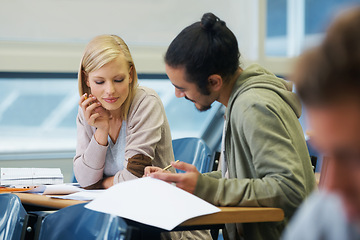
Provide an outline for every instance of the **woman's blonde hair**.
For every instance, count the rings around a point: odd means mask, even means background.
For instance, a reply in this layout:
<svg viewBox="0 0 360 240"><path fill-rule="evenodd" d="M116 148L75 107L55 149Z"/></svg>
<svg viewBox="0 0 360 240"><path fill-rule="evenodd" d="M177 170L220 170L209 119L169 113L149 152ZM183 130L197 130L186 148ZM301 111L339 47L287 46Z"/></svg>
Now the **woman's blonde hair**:
<svg viewBox="0 0 360 240"><path fill-rule="evenodd" d="M91 94L90 88L86 85L88 74L99 69L106 64L114 60L121 54L124 56L129 65L129 67L132 71L132 81L129 85L129 93L127 98L123 104L121 108L121 116L125 121L132 101L135 95L138 84L138 80L135 66L131 55L128 47L122 38L115 35L100 35L91 40L85 48L83 56L81 60L80 67L78 74L78 80L79 92L80 96L86 93Z"/></svg>

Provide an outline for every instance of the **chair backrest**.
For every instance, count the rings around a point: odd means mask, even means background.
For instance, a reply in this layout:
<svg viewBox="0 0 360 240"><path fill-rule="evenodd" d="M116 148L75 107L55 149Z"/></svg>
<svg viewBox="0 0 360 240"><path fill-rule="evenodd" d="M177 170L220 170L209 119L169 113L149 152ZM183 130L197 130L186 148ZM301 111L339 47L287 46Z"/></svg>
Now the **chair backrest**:
<svg viewBox="0 0 360 240"><path fill-rule="evenodd" d="M84 207L85 204L79 204L64 208L56 212L45 217L42 223L39 238L39 240L45 240L49 239L56 240L65 239L69 240L76 239L128 239L127 225L122 218L112 215L99 212L93 211Z"/></svg>
<svg viewBox="0 0 360 240"><path fill-rule="evenodd" d="M172 142L175 160L183 161L195 165L198 170L201 173L212 171L213 165L212 158L212 154L209 148L204 141L200 138L182 138L180 139L174 139ZM178 173L183 171L177 170Z"/></svg>
<svg viewBox="0 0 360 240"><path fill-rule="evenodd" d="M16 195L12 194L0 194L0 239L5 240L16 240L21 238L22 230L26 216L26 211L22 205L20 200Z"/></svg>
<svg viewBox="0 0 360 240"><path fill-rule="evenodd" d="M74 172L73 171L72 179L72 183L78 183L78 182L75 176Z"/></svg>
<svg viewBox="0 0 360 240"><path fill-rule="evenodd" d="M320 154L319 153L312 145L310 140L307 140L306 143L309 153L314 172L320 172L320 167L322 159Z"/></svg>

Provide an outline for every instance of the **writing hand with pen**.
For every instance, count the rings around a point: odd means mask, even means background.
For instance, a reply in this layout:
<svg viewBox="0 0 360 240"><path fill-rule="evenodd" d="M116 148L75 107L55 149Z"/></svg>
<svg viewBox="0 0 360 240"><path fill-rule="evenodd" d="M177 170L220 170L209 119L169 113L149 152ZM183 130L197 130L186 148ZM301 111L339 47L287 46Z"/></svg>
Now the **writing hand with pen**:
<svg viewBox="0 0 360 240"><path fill-rule="evenodd" d="M161 168L152 166L146 167L144 171L144 176L148 176L162 180L167 182L176 184L176 186L190 193L194 193L196 186L198 178L200 174L194 165L189 164L184 162L180 162L176 161L171 163L171 166L175 168L186 172L184 173L172 173Z"/></svg>

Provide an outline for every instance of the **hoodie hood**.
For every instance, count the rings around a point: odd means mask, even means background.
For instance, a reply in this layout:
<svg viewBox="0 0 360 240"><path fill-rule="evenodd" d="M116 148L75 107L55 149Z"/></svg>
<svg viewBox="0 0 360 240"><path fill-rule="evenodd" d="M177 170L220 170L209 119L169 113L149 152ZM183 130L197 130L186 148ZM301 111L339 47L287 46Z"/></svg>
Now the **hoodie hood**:
<svg viewBox="0 0 360 240"><path fill-rule="evenodd" d="M233 88L232 93L230 97L228 105L228 109L230 109L234 101L238 95L243 93L250 89L256 88L260 88L267 89L276 93L291 107L298 118L301 116L301 112L302 110L300 101L297 95L292 92L292 83L284 80L275 76L275 75L264 68L256 64L252 64L244 70L240 75Z"/></svg>

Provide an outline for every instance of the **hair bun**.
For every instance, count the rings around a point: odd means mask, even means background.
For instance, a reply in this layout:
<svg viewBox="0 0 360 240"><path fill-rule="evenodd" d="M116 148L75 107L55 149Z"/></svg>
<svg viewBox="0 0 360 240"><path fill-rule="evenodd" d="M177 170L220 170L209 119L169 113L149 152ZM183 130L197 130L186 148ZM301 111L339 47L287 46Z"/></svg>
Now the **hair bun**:
<svg viewBox="0 0 360 240"><path fill-rule="evenodd" d="M212 30L214 25L218 21L223 25L225 25L225 22L221 21L217 16L212 13L205 13L202 17L201 22L201 26L206 30Z"/></svg>

